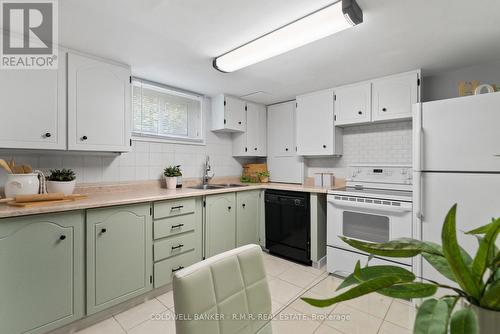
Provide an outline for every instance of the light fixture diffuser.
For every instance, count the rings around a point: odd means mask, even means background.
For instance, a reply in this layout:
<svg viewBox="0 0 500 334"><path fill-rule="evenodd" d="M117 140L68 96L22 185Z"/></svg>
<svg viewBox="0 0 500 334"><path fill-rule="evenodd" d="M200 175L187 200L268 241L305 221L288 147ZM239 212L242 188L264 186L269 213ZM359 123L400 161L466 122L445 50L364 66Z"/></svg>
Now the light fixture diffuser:
<svg viewBox="0 0 500 334"><path fill-rule="evenodd" d="M232 72L248 66L273 57L346 29L354 25L361 23L363 19L362 11L354 0L339 1L305 16L237 48L218 57L213 60L213 66L218 70L222 72Z"/></svg>

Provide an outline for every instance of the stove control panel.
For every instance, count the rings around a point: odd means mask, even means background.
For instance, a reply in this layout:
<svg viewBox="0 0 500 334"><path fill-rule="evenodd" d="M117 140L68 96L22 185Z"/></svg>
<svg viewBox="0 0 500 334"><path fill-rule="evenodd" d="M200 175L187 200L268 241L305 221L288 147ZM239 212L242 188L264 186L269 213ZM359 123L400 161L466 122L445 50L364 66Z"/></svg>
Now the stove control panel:
<svg viewBox="0 0 500 334"><path fill-rule="evenodd" d="M353 184L374 183L408 185L412 185L412 170L411 166L389 166L391 165L377 166L360 165L349 167L348 177L346 181Z"/></svg>

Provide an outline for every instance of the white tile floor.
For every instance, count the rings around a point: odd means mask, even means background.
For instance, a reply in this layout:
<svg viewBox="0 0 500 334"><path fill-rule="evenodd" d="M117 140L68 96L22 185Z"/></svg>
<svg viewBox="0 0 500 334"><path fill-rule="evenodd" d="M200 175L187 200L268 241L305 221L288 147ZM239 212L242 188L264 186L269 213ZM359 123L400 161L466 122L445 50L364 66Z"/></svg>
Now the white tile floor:
<svg viewBox="0 0 500 334"><path fill-rule="evenodd" d="M274 334L339 334L402 334L411 333L415 310L409 303L374 294L322 309L313 307L302 301L299 297L306 296L321 299L331 297L341 280L321 270L296 264L276 257L265 254L264 258L272 299L272 310L275 315L272 325ZM79 334L175 334L175 323L172 317L174 310L173 295L171 291L164 294L86 329L79 331ZM152 315L156 315L162 320L152 319Z"/></svg>

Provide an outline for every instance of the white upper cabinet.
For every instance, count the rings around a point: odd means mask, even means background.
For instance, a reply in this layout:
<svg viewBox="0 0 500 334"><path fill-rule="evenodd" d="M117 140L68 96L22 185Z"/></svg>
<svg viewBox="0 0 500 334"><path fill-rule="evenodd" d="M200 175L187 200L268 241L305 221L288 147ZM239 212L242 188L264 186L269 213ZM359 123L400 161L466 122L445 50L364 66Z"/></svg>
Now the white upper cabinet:
<svg viewBox="0 0 500 334"><path fill-rule="evenodd" d="M296 125L296 137L297 155L308 156L317 156L342 155L342 129L335 128L334 119L334 93L333 88L299 96L297 96Z"/></svg>
<svg viewBox="0 0 500 334"><path fill-rule="evenodd" d="M237 98L222 94L217 96L212 99L212 131L229 132L242 132L246 131L246 124L245 101Z"/></svg>
<svg viewBox="0 0 500 334"><path fill-rule="evenodd" d="M360 83L334 88L335 94L335 109L336 125L341 126L405 119L411 119L412 115L412 105L420 101L420 80L421 70L417 70L376 79Z"/></svg>
<svg viewBox="0 0 500 334"><path fill-rule="evenodd" d="M5 148L38 149L66 149L66 64L64 54L61 50L58 69L54 70L4 70L0 75L0 147Z"/></svg>
<svg viewBox="0 0 500 334"><path fill-rule="evenodd" d="M105 62L75 54L68 53L68 149L74 150L111 151L121 152L130 150L131 90L130 68Z"/></svg>
<svg viewBox="0 0 500 334"><path fill-rule="evenodd" d="M296 108L296 101L287 102L273 105L267 107L267 130L268 150L267 152L269 157L277 157L296 156L295 130Z"/></svg>
<svg viewBox="0 0 500 334"><path fill-rule="evenodd" d="M246 102L245 108L246 118L246 131L243 133L233 133L233 156L250 156L265 157L267 152L267 125L266 108L262 105L249 102Z"/></svg>
<svg viewBox="0 0 500 334"><path fill-rule="evenodd" d="M356 84L335 88L334 104L336 125L357 124L371 122L371 82Z"/></svg>
<svg viewBox="0 0 500 334"><path fill-rule="evenodd" d="M373 121L379 121L397 119L410 119L412 116L412 105L419 101L419 91L420 73L415 71L378 79L372 81L373 89L372 99L373 111Z"/></svg>

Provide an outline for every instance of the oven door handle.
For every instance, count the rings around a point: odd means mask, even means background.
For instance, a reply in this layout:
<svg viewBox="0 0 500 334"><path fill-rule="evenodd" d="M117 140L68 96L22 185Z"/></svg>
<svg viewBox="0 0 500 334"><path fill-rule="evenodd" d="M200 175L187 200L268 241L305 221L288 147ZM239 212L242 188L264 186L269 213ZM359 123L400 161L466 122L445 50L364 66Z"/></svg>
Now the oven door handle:
<svg viewBox="0 0 500 334"><path fill-rule="evenodd" d="M362 208L365 209L372 209L378 211L393 212L404 213L408 212L412 212L412 206L394 206L374 204L360 202L348 201L332 199L328 199L328 203L329 202L337 206L342 207L358 209Z"/></svg>

